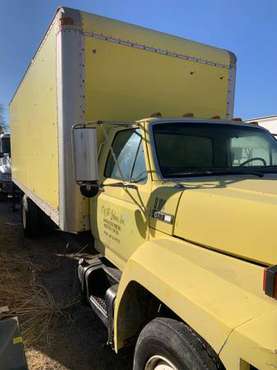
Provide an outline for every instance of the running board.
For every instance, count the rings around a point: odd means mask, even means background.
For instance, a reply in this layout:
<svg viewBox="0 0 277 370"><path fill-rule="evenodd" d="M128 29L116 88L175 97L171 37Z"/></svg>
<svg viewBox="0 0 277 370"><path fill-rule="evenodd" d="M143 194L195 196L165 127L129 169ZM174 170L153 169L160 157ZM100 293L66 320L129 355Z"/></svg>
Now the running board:
<svg viewBox="0 0 277 370"><path fill-rule="evenodd" d="M108 330L108 343L113 344L114 304L117 292L119 280L121 276L121 272L102 257L97 256L89 260L85 260L83 259L79 261L78 272L83 297L92 309L95 314L100 318Z"/></svg>

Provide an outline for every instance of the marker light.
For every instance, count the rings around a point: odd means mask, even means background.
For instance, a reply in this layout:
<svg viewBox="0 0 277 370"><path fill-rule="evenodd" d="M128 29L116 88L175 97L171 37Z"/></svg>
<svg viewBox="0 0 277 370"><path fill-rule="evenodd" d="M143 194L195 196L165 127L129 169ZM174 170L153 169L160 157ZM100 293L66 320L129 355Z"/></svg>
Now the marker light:
<svg viewBox="0 0 277 370"><path fill-rule="evenodd" d="M181 116L183 117L194 117L194 114L192 113L186 113Z"/></svg>
<svg viewBox="0 0 277 370"><path fill-rule="evenodd" d="M214 115L216 116L212 116L211 119L218 119L222 118L218 115Z"/></svg>
<svg viewBox="0 0 277 370"><path fill-rule="evenodd" d="M264 270L263 289L266 295L267 295L273 298L277 299L277 265L273 266L272 266Z"/></svg>
<svg viewBox="0 0 277 370"><path fill-rule="evenodd" d="M61 25L62 26L67 26L72 25L74 24L74 20L70 17L63 17L60 19Z"/></svg>

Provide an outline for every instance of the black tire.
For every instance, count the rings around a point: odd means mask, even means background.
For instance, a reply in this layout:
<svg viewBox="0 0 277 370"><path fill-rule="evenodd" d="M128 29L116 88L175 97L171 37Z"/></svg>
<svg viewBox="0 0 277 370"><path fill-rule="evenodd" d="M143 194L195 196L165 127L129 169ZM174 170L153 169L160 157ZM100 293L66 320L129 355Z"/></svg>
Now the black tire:
<svg viewBox="0 0 277 370"><path fill-rule="evenodd" d="M213 370L224 369L216 354L207 344L204 340L195 333L192 329L182 322L167 318L156 318L146 325L141 332L138 338L135 349L133 370L146 370L154 368L160 364L164 363L163 361L168 361L168 365L173 366L172 369L183 370ZM148 368L145 367L148 362Z"/></svg>
<svg viewBox="0 0 277 370"><path fill-rule="evenodd" d="M39 235L40 234L41 226L41 211L37 205L29 198L25 195L22 198L21 208L22 212L22 221L24 236L28 238L31 238Z"/></svg>

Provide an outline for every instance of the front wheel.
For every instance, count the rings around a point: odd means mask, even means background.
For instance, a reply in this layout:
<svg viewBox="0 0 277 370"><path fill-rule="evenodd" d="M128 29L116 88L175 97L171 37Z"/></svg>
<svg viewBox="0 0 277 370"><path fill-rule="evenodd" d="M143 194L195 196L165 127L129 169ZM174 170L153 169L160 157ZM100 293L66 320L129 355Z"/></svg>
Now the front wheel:
<svg viewBox="0 0 277 370"><path fill-rule="evenodd" d="M172 319L164 318L156 318L145 326L138 338L135 350L133 370L215 370L224 369L218 358L211 348L195 333L184 323Z"/></svg>

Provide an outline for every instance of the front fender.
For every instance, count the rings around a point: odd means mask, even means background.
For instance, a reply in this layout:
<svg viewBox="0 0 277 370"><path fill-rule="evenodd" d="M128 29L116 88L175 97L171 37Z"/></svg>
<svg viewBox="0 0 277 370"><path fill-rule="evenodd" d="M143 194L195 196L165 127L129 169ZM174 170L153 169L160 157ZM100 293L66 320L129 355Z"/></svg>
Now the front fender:
<svg viewBox="0 0 277 370"><path fill-rule="evenodd" d="M115 305L115 349L119 350L123 346L128 334L124 329L124 320L121 316L124 311L121 306L126 304L123 297L130 283L135 281L156 297L188 324L213 347L218 354L231 332L237 327L259 315L272 311L276 303L264 295L262 287L263 268L259 266L197 246L172 237L145 242L128 260L124 269L120 283ZM133 303L128 301L128 305Z"/></svg>

